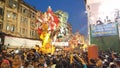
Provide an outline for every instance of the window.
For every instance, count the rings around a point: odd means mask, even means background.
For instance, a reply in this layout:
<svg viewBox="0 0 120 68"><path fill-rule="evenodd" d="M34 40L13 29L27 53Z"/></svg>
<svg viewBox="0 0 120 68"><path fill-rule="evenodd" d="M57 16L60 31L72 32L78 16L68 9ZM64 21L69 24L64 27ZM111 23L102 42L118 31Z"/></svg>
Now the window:
<svg viewBox="0 0 120 68"><path fill-rule="evenodd" d="M17 7L16 3L13 3L12 7L15 8Z"/></svg>
<svg viewBox="0 0 120 68"><path fill-rule="evenodd" d="M26 37L27 35L28 31L27 33L28 30L26 28L25 35Z"/></svg>
<svg viewBox="0 0 120 68"><path fill-rule="evenodd" d="M12 18L10 19L16 20L17 18L17 14L10 11L7 11L7 18Z"/></svg>
<svg viewBox="0 0 120 68"><path fill-rule="evenodd" d="M25 8L21 6L21 12L22 14Z"/></svg>
<svg viewBox="0 0 120 68"><path fill-rule="evenodd" d="M0 15L3 15L3 8L0 8Z"/></svg>
<svg viewBox="0 0 120 68"><path fill-rule="evenodd" d="M19 0L14 0L17 1Z"/></svg>
<svg viewBox="0 0 120 68"><path fill-rule="evenodd" d="M35 15L32 11L31 14L31 18L35 18L35 16L33 15Z"/></svg>
<svg viewBox="0 0 120 68"><path fill-rule="evenodd" d="M32 22L30 23L31 27L34 27L35 26L34 22Z"/></svg>
<svg viewBox="0 0 120 68"><path fill-rule="evenodd" d="M9 11L7 11L7 18L10 18L11 16L11 12Z"/></svg>
<svg viewBox="0 0 120 68"><path fill-rule="evenodd" d="M35 36L35 31L33 29L32 33L32 36Z"/></svg>
<svg viewBox="0 0 120 68"><path fill-rule="evenodd" d="M21 26L20 31L21 36L26 36L27 31L26 33L27 30L24 28L22 27Z"/></svg>
<svg viewBox="0 0 120 68"><path fill-rule="evenodd" d="M28 19L26 17L25 19L25 25L29 24L28 23Z"/></svg>
<svg viewBox="0 0 120 68"><path fill-rule="evenodd" d="M23 13L26 13L28 11L25 9L23 9Z"/></svg>
<svg viewBox="0 0 120 68"><path fill-rule="evenodd" d="M22 34L22 28L20 28L20 34Z"/></svg>
<svg viewBox="0 0 120 68"><path fill-rule="evenodd" d="M32 30L30 30L30 36L32 36Z"/></svg>
<svg viewBox="0 0 120 68"><path fill-rule="evenodd" d="M22 35L26 35L26 31L28 31L24 28L22 27L20 28L20 32Z"/></svg>
<svg viewBox="0 0 120 68"><path fill-rule="evenodd" d="M34 30L31 30L30 32L30 36L35 36L36 35Z"/></svg>
<svg viewBox="0 0 120 68"><path fill-rule="evenodd" d="M18 4L17 6L18 3L15 1L11 0L9 0L9 7L14 9L17 8Z"/></svg>
<svg viewBox="0 0 120 68"><path fill-rule="evenodd" d="M26 8L22 7L22 12L23 14L27 14L28 12L28 10Z"/></svg>
<svg viewBox="0 0 120 68"><path fill-rule="evenodd" d="M5 0L0 0L0 6L4 6L5 2Z"/></svg>
<svg viewBox="0 0 120 68"><path fill-rule="evenodd" d="M24 35L25 32L25 28L22 28L22 32Z"/></svg>
<svg viewBox="0 0 120 68"><path fill-rule="evenodd" d="M21 10L21 12L24 16L29 17L30 16L29 11L27 8L21 7L20 12Z"/></svg>
<svg viewBox="0 0 120 68"><path fill-rule="evenodd" d="M28 23L28 19L22 16L21 17L21 23L24 23L22 24L27 25Z"/></svg>
<svg viewBox="0 0 120 68"><path fill-rule="evenodd" d="M13 24L11 27L11 32L14 32L15 30L15 26Z"/></svg>
<svg viewBox="0 0 120 68"><path fill-rule="evenodd" d="M0 22L0 31L2 28L2 24Z"/></svg>
<svg viewBox="0 0 120 68"><path fill-rule="evenodd" d="M6 30L9 31L10 29L10 27L8 23L6 26Z"/></svg>
<svg viewBox="0 0 120 68"><path fill-rule="evenodd" d="M12 13L14 14L12 15L14 20L17 19L17 14L16 13Z"/></svg>
<svg viewBox="0 0 120 68"><path fill-rule="evenodd" d="M21 22L20 20L21 23L24 22L22 15L21 17Z"/></svg>

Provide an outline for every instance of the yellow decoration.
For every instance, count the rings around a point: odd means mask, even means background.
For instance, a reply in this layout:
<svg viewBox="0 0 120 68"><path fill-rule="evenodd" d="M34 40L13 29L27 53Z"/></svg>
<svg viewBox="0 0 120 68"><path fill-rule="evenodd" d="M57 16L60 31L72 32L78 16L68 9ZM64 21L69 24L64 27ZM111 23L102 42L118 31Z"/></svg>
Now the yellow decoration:
<svg viewBox="0 0 120 68"><path fill-rule="evenodd" d="M53 54L55 50L55 47L51 45L49 46L52 46L46 49L45 47L41 47L40 50L40 52L41 50L44 54L49 53Z"/></svg>
<svg viewBox="0 0 120 68"><path fill-rule="evenodd" d="M73 55L71 53L70 58L70 64L74 63L73 62Z"/></svg>
<svg viewBox="0 0 120 68"><path fill-rule="evenodd" d="M50 34L51 33L47 33L43 41L43 43L42 47L46 47L44 46L49 42Z"/></svg>

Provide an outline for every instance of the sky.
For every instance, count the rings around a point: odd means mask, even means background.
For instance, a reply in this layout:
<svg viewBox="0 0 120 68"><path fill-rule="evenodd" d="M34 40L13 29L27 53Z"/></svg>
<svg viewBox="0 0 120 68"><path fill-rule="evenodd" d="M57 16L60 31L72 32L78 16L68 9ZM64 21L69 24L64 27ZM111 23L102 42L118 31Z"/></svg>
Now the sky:
<svg viewBox="0 0 120 68"><path fill-rule="evenodd" d="M72 26L72 32L74 33L78 31L82 34L84 34L86 37L87 35L88 30L87 25L87 14L84 12L86 11L85 6L84 0L24 0L26 3L34 7L38 10L43 11L41 12L46 12L48 7L48 6L52 6L51 7L54 12L58 10L61 10L68 13L69 17L68 16L68 21Z"/></svg>

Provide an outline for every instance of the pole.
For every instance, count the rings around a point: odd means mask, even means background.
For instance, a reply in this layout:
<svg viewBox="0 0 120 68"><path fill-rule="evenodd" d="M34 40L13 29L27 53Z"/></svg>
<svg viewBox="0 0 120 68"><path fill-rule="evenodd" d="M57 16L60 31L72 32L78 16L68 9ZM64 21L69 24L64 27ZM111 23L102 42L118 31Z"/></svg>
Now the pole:
<svg viewBox="0 0 120 68"><path fill-rule="evenodd" d="M87 2L88 1L84 0L84 2L86 9L85 13L87 14L88 26L88 42L89 40L88 44L90 45L91 43L91 39L90 26L90 22L89 17L90 19L90 13L89 12L90 8L88 7Z"/></svg>

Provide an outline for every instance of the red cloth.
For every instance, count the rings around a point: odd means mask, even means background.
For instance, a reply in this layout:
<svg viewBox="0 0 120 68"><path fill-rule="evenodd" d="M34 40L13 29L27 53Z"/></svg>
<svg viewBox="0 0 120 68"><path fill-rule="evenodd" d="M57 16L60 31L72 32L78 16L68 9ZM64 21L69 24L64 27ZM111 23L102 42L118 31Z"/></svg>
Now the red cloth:
<svg viewBox="0 0 120 68"><path fill-rule="evenodd" d="M97 59L98 57L98 47L95 45L90 45L88 48L88 58L91 59L92 58L93 59Z"/></svg>
<svg viewBox="0 0 120 68"><path fill-rule="evenodd" d="M55 15L53 15L54 21L56 25L57 28L59 21L59 20L57 16Z"/></svg>
<svg viewBox="0 0 120 68"><path fill-rule="evenodd" d="M54 30L55 25L55 23L57 28L59 21L58 17L54 14L51 8L48 8L47 13L48 14L52 15L51 16L51 20L53 18L52 22L50 22L51 31L52 30Z"/></svg>
<svg viewBox="0 0 120 68"><path fill-rule="evenodd" d="M41 34L42 32L42 31L39 27L38 29L38 34Z"/></svg>

